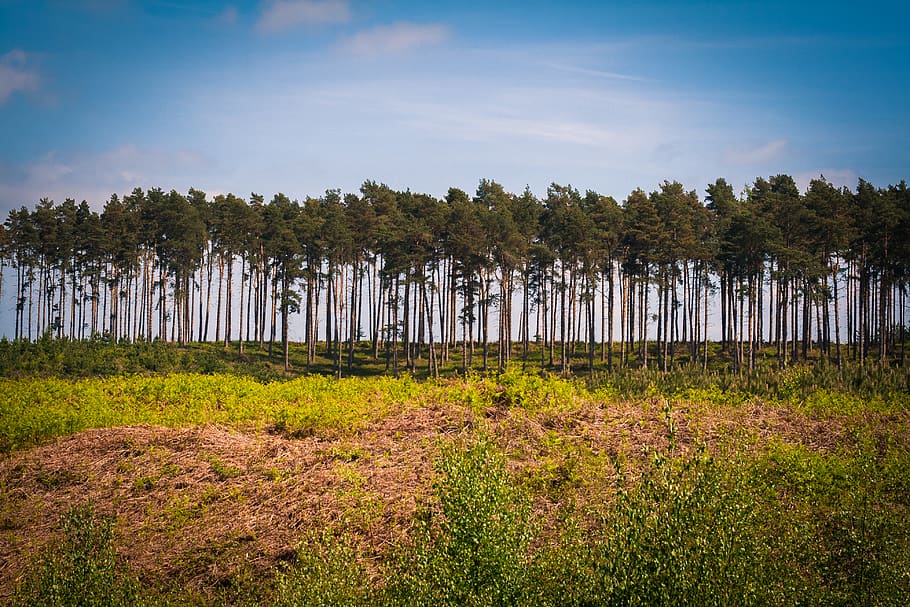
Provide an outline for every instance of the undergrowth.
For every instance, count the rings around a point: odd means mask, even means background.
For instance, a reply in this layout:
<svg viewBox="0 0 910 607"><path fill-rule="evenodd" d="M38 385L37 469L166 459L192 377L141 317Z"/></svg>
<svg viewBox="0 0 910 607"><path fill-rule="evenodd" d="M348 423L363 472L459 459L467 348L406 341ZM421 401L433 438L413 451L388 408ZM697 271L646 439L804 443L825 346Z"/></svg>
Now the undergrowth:
<svg viewBox="0 0 910 607"><path fill-rule="evenodd" d="M525 374L515 364L501 373L470 374L466 377L418 381L409 376L336 379L322 375L308 375L289 380L263 382L249 376L226 374L173 373L169 375L121 375L73 380L50 377L0 378L0 453L25 448L46 440L88 429L143 424L178 426L206 424L253 425L296 437L326 431L338 434L351 433L364 425L421 404L446 403L465 405L477 413L496 408L521 408L533 413L570 412L590 403L623 400L660 399L705 407L738 406L756 401L792 408L814 417L844 416L857 418L870 413L890 414L906 412L910 403L907 370L878 371L872 380L857 372L838 373L830 368L796 367L769 374L740 377L681 372L626 371L593 383L546 374Z"/></svg>
<svg viewBox="0 0 910 607"><path fill-rule="evenodd" d="M530 497L507 469L505 454L484 431L444 446L437 460L433 496L424 503L407 539L379 555L367 553L343 528L307 534L297 548L295 563L278 566L272 578L229 600L233 604L422 606L427 605L643 606L758 605L906 605L910 599L910 534L906 520L910 510L904 479L909 454L861 443L855 451L826 455L808 453L802 448L778 444L755 458L714 458L703 447L684 452L676 447L671 424L668 448L651 454L650 463L637 473L620 472L615 496L579 511L565 504L556 535L544 535L542 522L530 509ZM63 521L65 540L42 555L18 592L16 605L88 605L163 604L168 601L215 604L219 601L141 587L137 577L117 561L111 545L112 522L87 507L75 509Z"/></svg>
<svg viewBox="0 0 910 607"><path fill-rule="evenodd" d="M253 424L291 435L327 430L343 433L356 431L361 425L410 406L421 389L408 377L349 378L338 380L322 376L307 376L288 381L263 383L249 377L183 373L164 376L118 376L77 380L49 378L0 379L0 452L32 446L44 440L89 429L144 424L179 426L206 424Z"/></svg>
<svg viewBox="0 0 910 607"><path fill-rule="evenodd" d="M62 519L61 525L64 538L57 544L49 547L43 552L18 590L13 602L14 607L55 607L62 606L85 607L130 607L144 604L143 592L137 577L118 561L112 542L113 522L110 518L98 515L91 503L71 509Z"/></svg>

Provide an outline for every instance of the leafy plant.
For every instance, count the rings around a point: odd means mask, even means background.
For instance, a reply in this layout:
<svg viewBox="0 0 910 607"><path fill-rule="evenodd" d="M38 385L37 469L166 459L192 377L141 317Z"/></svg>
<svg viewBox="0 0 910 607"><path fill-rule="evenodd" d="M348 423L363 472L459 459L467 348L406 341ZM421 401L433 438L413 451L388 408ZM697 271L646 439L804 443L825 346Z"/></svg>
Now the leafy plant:
<svg viewBox="0 0 910 607"><path fill-rule="evenodd" d="M353 547L347 541L337 539L329 533L307 537L296 550L296 564L282 568L276 573L274 594L271 603L277 607L305 606L310 607L358 607L368 603L371 593L369 579Z"/></svg>
<svg viewBox="0 0 910 607"><path fill-rule="evenodd" d="M502 606L522 604L527 598L528 567L530 563L529 545L533 535L529 503L515 488L506 470L504 457L487 438L481 437L462 448L446 446L436 464L438 477L434 485L437 504L426 509L419 520L413 547L402 556L392 588L393 603L408 605L441 605Z"/></svg>
<svg viewBox="0 0 910 607"><path fill-rule="evenodd" d="M142 595L138 581L128 570L119 563L112 544L113 522L110 518L98 515L91 504L72 508L62 519L63 541L58 545L49 547L41 556L29 575L18 589L14 604L25 606L121 607L128 607L142 604Z"/></svg>

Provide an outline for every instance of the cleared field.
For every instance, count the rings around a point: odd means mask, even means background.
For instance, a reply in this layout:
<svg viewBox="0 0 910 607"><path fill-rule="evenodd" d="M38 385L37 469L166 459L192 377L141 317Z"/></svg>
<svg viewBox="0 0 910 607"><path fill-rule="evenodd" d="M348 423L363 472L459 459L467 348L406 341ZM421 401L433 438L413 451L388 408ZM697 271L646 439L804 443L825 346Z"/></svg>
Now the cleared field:
<svg viewBox="0 0 910 607"><path fill-rule="evenodd" d="M332 380L315 376L265 384L245 377L184 374L78 380L40 379L1 380L3 456L0 467L0 593L4 600L38 603L51 571L77 571L51 554L79 554L76 529L109 529L114 561L106 587L127 589L149 603L254 604L789 604L906 604L910 591L910 412L899 396L869 400L830 390L796 390L787 398L763 399L740 392L697 388L623 398L608 387L590 390L576 381L511 373L431 382L384 378Z"/></svg>

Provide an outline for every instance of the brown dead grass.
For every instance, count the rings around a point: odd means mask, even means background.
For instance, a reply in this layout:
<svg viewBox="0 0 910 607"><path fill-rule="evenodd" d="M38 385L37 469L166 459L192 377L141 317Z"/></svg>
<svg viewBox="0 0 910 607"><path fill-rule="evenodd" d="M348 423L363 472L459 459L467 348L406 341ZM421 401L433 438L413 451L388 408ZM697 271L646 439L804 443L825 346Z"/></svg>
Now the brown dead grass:
<svg viewBox="0 0 910 607"><path fill-rule="evenodd" d="M462 406L434 405L403 411L346 436L318 435L296 438L249 429L208 426L180 429L143 426L88 431L0 459L0 598L9 596L35 554L58 536L60 516L74 506L91 501L98 511L117 519L117 550L148 583L188 587L203 593L221 587L242 573L266 574L281 561L293 560L295 546L312 531L348 532L360 541L365 554L378 557L406 535L418 506L432 493L432 464L441 443L482 427L508 453L510 469L532 489L538 514L555 524L555 512L568 501L585 504L603 500L618 474L617 466L633 469L646 460L648 450L667 448L666 401L655 401L591 403L574 411L527 412L520 409L492 408L479 416ZM774 408L756 401L746 406L711 409L685 403L671 403L678 447L683 452L702 442L718 452L759 450L771 440L798 443L820 451L834 450L848 438L851 420L815 420L787 408ZM906 418L884 422L910 426Z"/></svg>

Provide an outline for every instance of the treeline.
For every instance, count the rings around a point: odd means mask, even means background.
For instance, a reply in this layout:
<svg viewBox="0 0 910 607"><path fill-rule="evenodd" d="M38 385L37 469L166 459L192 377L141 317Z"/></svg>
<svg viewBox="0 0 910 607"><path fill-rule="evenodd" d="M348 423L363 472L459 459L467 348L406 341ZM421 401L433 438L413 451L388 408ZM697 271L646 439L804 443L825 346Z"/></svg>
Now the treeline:
<svg viewBox="0 0 910 607"><path fill-rule="evenodd" d="M460 359L462 368L502 368L512 356L539 356L542 364L567 372L571 358L583 352L591 370L599 359L604 366L708 366L710 332L739 370L754 368L758 357L772 354L781 366L808 358L810 351L841 366L845 359L903 363L906 297L910 267L910 196L905 183L880 189L861 179L855 192L815 178L803 194L788 174L756 179L739 197L723 178L708 186L705 203L677 182L665 182L649 194L637 188L621 204L609 196L552 183L543 199L529 191L511 194L495 181L481 180L473 196L452 187L442 199L367 181L356 194L330 190L320 197L296 201L279 192L268 202L258 193L245 200L232 194L209 197L202 191L135 190L121 198L113 194L99 214L86 202L41 200L34 209L12 210L0 231L0 290L4 267L15 274L15 339L57 338L84 339L101 334L117 340L214 341L243 351L245 343L271 350L280 342L287 367L290 315L302 313L307 365L315 359L318 343L340 371L353 364L356 343L369 340L374 359L384 355L391 372L425 366L433 374L442 363Z"/></svg>

